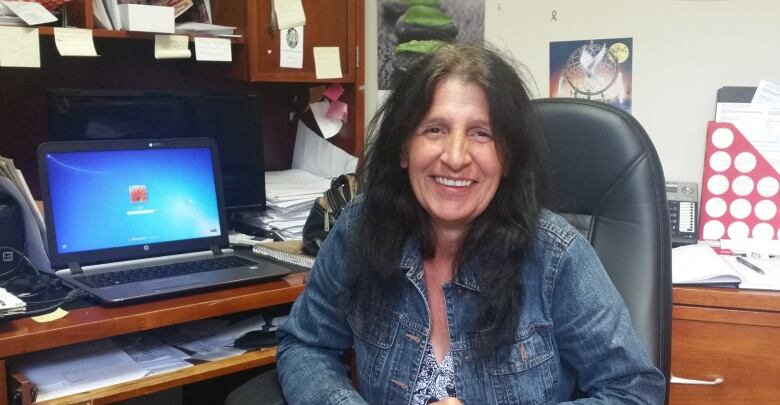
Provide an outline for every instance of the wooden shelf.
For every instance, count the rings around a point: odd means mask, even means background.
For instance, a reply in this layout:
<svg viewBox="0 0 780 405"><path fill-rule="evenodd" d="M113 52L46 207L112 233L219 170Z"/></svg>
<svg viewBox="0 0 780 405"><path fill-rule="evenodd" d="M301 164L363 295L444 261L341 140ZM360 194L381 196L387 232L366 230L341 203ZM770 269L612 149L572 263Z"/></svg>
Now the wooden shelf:
<svg viewBox="0 0 780 405"><path fill-rule="evenodd" d="M21 318L0 325L0 358L83 342L142 331L203 319L293 302L303 289L303 283L296 279L294 274L282 280L242 286L135 304L112 307L95 306L72 310L66 317L47 323L38 323L29 318Z"/></svg>
<svg viewBox="0 0 780 405"><path fill-rule="evenodd" d="M38 405L88 404L95 405L106 404L150 394L183 385L197 382L241 371L266 365L271 364L275 361L276 349L272 348L246 353L238 356L216 361L199 364L188 368L110 386L40 402L33 402ZM22 392L23 398L30 399L32 384L23 377L11 372L11 377L16 380L26 392Z"/></svg>
<svg viewBox="0 0 780 405"><path fill-rule="evenodd" d="M135 40L154 40L154 36L158 33L143 32L120 30L92 29L93 37L98 38L134 39ZM185 34L163 34L166 35L188 35L192 41L197 37L222 38L230 39L233 44L245 44L245 39L243 36L239 37L225 37L205 35L199 35ZM41 35L51 36L53 35L54 27L46 26L38 28Z"/></svg>

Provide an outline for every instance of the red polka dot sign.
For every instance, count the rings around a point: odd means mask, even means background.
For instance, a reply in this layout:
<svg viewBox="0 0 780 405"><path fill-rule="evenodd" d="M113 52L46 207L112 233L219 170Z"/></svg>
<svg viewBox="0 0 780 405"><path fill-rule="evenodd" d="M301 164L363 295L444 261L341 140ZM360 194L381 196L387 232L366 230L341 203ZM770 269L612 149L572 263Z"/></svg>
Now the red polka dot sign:
<svg viewBox="0 0 780 405"><path fill-rule="evenodd" d="M765 156L731 123L709 121L705 154L700 215L700 238L704 240L714 240L727 239L736 240L750 238L762 240L780 239L780 215L778 215L778 206L780 202L780 174Z"/></svg>

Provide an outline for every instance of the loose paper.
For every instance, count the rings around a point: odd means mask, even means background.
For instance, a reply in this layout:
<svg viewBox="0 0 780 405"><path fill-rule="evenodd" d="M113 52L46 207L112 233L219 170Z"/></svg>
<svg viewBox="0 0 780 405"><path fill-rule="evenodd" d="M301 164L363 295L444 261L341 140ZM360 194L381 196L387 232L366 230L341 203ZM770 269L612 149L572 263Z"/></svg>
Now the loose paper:
<svg viewBox="0 0 780 405"><path fill-rule="evenodd" d="M203 61L217 61L228 62L232 61L231 46L230 39L216 38L197 37L194 39L195 47L196 60Z"/></svg>
<svg viewBox="0 0 780 405"><path fill-rule="evenodd" d="M272 0L277 26L280 31L292 27L303 26L307 22L301 0Z"/></svg>
<svg viewBox="0 0 780 405"><path fill-rule="evenodd" d="M316 79L331 79L342 78L340 59L340 47L313 47Z"/></svg>
<svg viewBox="0 0 780 405"><path fill-rule="evenodd" d="M61 28L55 27L54 32L55 44L57 49L61 56L89 56L94 57L98 56L94 45L92 31L88 29L70 28Z"/></svg>
<svg viewBox="0 0 780 405"><path fill-rule="evenodd" d="M39 36L37 28L17 27L8 27L0 26L0 67L29 67L40 68L40 53Z"/></svg>
<svg viewBox="0 0 780 405"><path fill-rule="evenodd" d="M327 139L332 137L338 133L342 126L342 122L337 119L330 118L326 115L331 104L326 100L320 102L309 104L317 123L323 135L323 137Z"/></svg>
<svg viewBox="0 0 780 405"><path fill-rule="evenodd" d="M34 2L12 1L3 1L3 4L30 26L53 22L57 20L55 16L39 3Z"/></svg>
<svg viewBox="0 0 780 405"><path fill-rule="evenodd" d="M280 32L280 67L293 68L299 69L303 67L303 48L304 30L302 26L288 28Z"/></svg>
<svg viewBox="0 0 780 405"><path fill-rule="evenodd" d="M155 34L155 47L154 54L156 59L187 58L191 58L191 53L189 47L189 37L185 35L167 35Z"/></svg>
<svg viewBox="0 0 780 405"><path fill-rule="evenodd" d="M765 80L761 80L753 96L752 103L757 104L780 104L780 85Z"/></svg>
<svg viewBox="0 0 780 405"><path fill-rule="evenodd" d="M323 139L305 125L303 122L299 121L297 130L292 162L291 169L301 169L307 172L323 178L334 178L345 173L352 173L356 171L358 159Z"/></svg>

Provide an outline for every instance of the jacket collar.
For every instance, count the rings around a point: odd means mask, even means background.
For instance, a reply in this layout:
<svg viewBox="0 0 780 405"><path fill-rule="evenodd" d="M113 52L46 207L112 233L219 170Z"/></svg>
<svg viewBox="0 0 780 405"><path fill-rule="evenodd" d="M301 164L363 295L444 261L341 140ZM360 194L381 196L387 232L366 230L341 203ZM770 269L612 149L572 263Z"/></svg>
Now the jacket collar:
<svg viewBox="0 0 780 405"><path fill-rule="evenodd" d="M423 279L424 272L423 261L420 249L420 244L415 237L408 237L404 244L400 264L401 269L404 270L408 279L414 282ZM476 257L471 257L466 262L459 270L459 272L452 281L454 285L478 292L481 292L476 277L476 273L480 268L479 263Z"/></svg>

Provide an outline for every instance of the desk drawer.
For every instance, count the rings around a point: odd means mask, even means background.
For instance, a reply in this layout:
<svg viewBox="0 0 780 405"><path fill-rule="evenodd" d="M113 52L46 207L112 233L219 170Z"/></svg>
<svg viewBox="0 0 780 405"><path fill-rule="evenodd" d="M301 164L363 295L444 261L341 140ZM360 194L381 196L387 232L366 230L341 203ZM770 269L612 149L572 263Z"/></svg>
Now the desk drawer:
<svg viewBox="0 0 780 405"><path fill-rule="evenodd" d="M673 405L720 404L777 404L780 399L780 328L772 324L747 324L743 321L756 313L745 311L720 311L712 308L707 321L674 317L673 321L672 354L672 373L677 377L700 380L713 380L717 377L723 377L723 382L718 385L692 385L672 384L669 403ZM734 312L743 312L743 317Z"/></svg>

